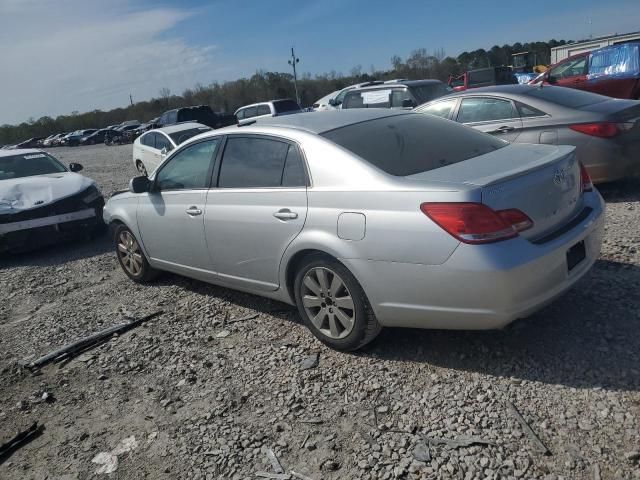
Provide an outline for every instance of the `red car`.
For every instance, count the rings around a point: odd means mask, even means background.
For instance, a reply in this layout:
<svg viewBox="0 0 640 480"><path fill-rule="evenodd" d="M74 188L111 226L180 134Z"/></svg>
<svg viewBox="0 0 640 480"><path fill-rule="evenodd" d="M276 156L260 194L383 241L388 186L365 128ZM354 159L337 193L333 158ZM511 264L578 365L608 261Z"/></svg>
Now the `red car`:
<svg viewBox="0 0 640 480"><path fill-rule="evenodd" d="M530 83L538 84L541 80L546 84L550 84L584 90L616 98L631 99L640 99L640 41L606 47L596 50L575 55L553 65L544 73Z"/></svg>

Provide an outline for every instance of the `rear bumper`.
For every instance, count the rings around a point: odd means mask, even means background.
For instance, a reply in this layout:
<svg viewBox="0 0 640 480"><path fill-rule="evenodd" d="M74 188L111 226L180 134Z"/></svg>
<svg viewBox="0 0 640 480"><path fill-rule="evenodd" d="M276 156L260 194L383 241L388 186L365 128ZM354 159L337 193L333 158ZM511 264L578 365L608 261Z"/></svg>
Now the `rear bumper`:
<svg viewBox="0 0 640 480"><path fill-rule="evenodd" d="M604 229L604 203L598 193L584 195L590 198L586 205L592 208L590 215L569 231L543 244L534 244L521 237L498 243L483 245L461 244L443 265L428 265L357 260L343 260L360 281L381 324L390 327L450 329L491 329L500 328L519 318L525 317L540 309L568 290L587 273L599 256ZM583 240L586 252L586 257L569 272L567 264L567 250Z"/></svg>
<svg viewBox="0 0 640 480"><path fill-rule="evenodd" d="M640 152L638 149L639 145L632 143L626 146L606 139L602 139L594 138L587 144L578 151L578 158L585 166L591 178L594 183L602 183L620 180L631 177L640 176Z"/></svg>

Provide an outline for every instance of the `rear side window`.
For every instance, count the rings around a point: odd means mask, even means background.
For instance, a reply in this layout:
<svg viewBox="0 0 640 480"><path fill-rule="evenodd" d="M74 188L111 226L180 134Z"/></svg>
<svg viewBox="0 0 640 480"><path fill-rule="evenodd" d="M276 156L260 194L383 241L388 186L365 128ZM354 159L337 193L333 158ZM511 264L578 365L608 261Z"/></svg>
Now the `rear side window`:
<svg viewBox="0 0 640 480"><path fill-rule="evenodd" d="M256 116L257 114L257 108L258 107L254 106L253 107L249 107L241 111L243 116L237 118L251 118Z"/></svg>
<svg viewBox="0 0 640 480"><path fill-rule="evenodd" d="M406 176L421 173L456 163L491 152L508 145L508 143L476 130L428 115L408 113L404 115L397 115L353 124L323 133L322 136L359 156L363 159L387 173L396 176Z"/></svg>
<svg viewBox="0 0 640 480"><path fill-rule="evenodd" d="M143 136L141 140L141 143L146 146L153 148L155 148L155 138L157 134L154 131Z"/></svg>
<svg viewBox="0 0 640 480"><path fill-rule="evenodd" d="M419 104L425 103L445 95L451 93L452 89L448 86L441 82L432 83L421 85L413 85L409 87L411 92Z"/></svg>
<svg viewBox="0 0 640 480"><path fill-rule="evenodd" d="M218 187L225 188L280 187L282 180L284 167L289 149L289 143L264 138L250 137L230 137L227 141L220 169Z"/></svg>
<svg viewBox="0 0 640 480"><path fill-rule="evenodd" d="M406 101L410 101L410 106L408 103L407 107L415 106L413 100L411 96L407 90L397 89L392 91L390 99L391 108L400 108L404 107L403 103Z"/></svg>
<svg viewBox="0 0 640 480"><path fill-rule="evenodd" d="M297 112L301 110L300 106L296 102L292 100L282 100L273 102L274 107L276 114L288 112Z"/></svg>
<svg viewBox="0 0 640 480"><path fill-rule="evenodd" d="M259 105L257 111L257 115L270 115L271 113L271 111L268 105Z"/></svg>
<svg viewBox="0 0 640 480"><path fill-rule="evenodd" d="M460 107L457 118L458 123L471 123L497 120L514 118L517 117L510 100L485 97L473 97L471 98L463 98Z"/></svg>
<svg viewBox="0 0 640 480"><path fill-rule="evenodd" d="M293 145L290 145L288 151L282 177L281 185L284 187L298 187L307 185L305 171L303 161L298 148Z"/></svg>
<svg viewBox="0 0 640 480"><path fill-rule="evenodd" d="M164 135L160 134L156 134L155 147L156 149L161 150L166 147L167 151L168 151L173 149L173 145L171 143Z"/></svg>
<svg viewBox="0 0 640 480"><path fill-rule="evenodd" d="M519 113L522 118L537 117L544 116L547 114L535 108L520 102L516 102L516 107Z"/></svg>

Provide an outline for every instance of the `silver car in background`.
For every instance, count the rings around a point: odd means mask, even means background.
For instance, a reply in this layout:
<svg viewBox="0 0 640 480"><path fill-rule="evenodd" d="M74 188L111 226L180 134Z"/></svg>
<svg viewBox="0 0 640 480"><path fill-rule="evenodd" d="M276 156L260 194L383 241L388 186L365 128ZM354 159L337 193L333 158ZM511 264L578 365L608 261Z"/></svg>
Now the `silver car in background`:
<svg viewBox="0 0 640 480"><path fill-rule="evenodd" d="M383 326L454 329L494 329L533 313L570 288L590 269L599 254L603 235L604 203L575 156L574 147L542 145L514 145L466 127L428 115L386 110L356 110L302 114L265 120L245 127L231 127L199 135L176 149L150 177L134 177L127 192L112 196L103 215L113 232L118 259L126 274L136 282L150 281L161 269L296 305L306 325L321 341L338 350L356 350L372 340Z"/></svg>
<svg viewBox="0 0 640 480"><path fill-rule="evenodd" d="M513 143L533 143L576 146L577 159L585 165L594 183L613 181L640 175L640 101L616 99L580 90L554 86L507 85L471 89L441 98L417 107L414 111L428 113L459 122Z"/></svg>

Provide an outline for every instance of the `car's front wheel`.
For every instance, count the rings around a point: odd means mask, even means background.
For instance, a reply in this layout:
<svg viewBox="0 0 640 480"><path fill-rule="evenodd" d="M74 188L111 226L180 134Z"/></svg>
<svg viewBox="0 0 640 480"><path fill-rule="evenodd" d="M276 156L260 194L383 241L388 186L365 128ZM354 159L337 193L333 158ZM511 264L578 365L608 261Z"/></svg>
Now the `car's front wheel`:
<svg viewBox="0 0 640 480"><path fill-rule="evenodd" d="M323 256L310 256L298 270L294 283L294 293L299 312L305 324L320 341L337 350L348 351L359 349L373 340L382 328L375 317L364 292L355 278L347 268L339 262L331 258Z"/></svg>
<svg viewBox="0 0 640 480"><path fill-rule="evenodd" d="M159 271L150 266L141 248L139 243L129 228L123 224L119 224L115 229L114 233L114 237L116 252L119 262L126 275L134 281L140 283L144 283L152 280L157 277Z"/></svg>

